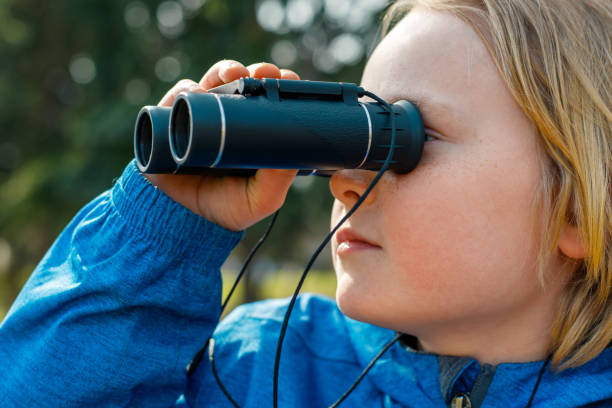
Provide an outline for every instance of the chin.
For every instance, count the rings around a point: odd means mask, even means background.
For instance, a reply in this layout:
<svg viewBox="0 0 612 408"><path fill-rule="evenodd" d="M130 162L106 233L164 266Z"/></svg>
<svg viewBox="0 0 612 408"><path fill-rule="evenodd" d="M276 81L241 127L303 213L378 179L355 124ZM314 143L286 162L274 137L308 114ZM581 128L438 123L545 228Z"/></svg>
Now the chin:
<svg viewBox="0 0 612 408"><path fill-rule="evenodd" d="M341 312L348 317L352 319L375 324L373 316L370 316L372 310L367 300L372 294L370 293L367 295L361 292L355 287L354 282L344 282L339 278L336 291L336 302Z"/></svg>
<svg viewBox="0 0 612 408"><path fill-rule="evenodd" d="M341 312L348 317L355 320L396 331L408 333L418 332L418 327L429 324L428 319L433 316L425 312L419 313L420 309L409 306L405 309L393 301L389 295L382 294L373 290L372 285L364 284L360 285L356 282L345 275L346 276L339 276L336 292L336 302Z"/></svg>

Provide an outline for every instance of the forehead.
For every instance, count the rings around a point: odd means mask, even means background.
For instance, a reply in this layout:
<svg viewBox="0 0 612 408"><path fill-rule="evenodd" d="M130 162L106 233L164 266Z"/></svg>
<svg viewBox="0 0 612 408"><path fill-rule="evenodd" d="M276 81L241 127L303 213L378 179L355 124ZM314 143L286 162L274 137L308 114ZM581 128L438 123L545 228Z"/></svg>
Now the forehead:
<svg viewBox="0 0 612 408"><path fill-rule="evenodd" d="M456 115L468 115L472 109L480 108L481 101L494 93L505 93L505 87L501 80L484 44L470 25L450 13L433 11L417 7L401 20L379 45L368 62L362 80L362 85L388 100L407 99L415 101L424 115L429 111L433 113L452 113Z"/></svg>

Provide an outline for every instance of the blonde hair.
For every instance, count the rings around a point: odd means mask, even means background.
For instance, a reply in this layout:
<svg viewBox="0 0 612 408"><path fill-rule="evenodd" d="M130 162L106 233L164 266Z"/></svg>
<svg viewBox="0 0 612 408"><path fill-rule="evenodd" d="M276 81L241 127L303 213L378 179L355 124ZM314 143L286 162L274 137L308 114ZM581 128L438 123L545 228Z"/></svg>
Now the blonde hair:
<svg viewBox="0 0 612 408"><path fill-rule="evenodd" d="M576 261L575 271L561 298L551 335L552 366L562 369L581 365L596 357L612 340L612 73L612 0L399 0L388 9L383 21L384 34L413 7L417 5L436 10L451 12L469 23L482 38L515 100L535 126L539 141L548 159L537 200L543 210L544 224L539 260L539 275L542 281L544 267L556 249L562 228L566 224L575 226L580 233L585 251L585 260Z"/></svg>

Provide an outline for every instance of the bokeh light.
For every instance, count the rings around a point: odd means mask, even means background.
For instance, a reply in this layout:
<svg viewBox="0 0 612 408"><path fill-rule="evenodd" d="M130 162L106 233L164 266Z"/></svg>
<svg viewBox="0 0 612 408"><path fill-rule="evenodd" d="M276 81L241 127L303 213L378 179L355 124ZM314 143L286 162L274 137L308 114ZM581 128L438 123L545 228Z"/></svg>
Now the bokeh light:
<svg viewBox="0 0 612 408"><path fill-rule="evenodd" d="M312 61L315 68L324 73L331 74L338 72L342 67L341 65L327 47L323 46L318 48L314 51Z"/></svg>
<svg viewBox="0 0 612 408"><path fill-rule="evenodd" d="M265 0L257 5L256 12L256 17L259 24L264 30L275 32L282 28L285 15L285 11L283 5L277 0Z"/></svg>
<svg viewBox="0 0 612 408"><path fill-rule="evenodd" d="M69 71L72 78L76 83L81 84L87 84L94 80L96 73L96 68L95 64L93 60L89 55L85 54L79 54L72 57L69 66Z"/></svg>
<svg viewBox="0 0 612 408"><path fill-rule="evenodd" d="M175 1L164 1L158 6L156 15L160 32L165 36L169 38L175 38L183 34L185 27L183 6Z"/></svg>
<svg viewBox="0 0 612 408"><path fill-rule="evenodd" d="M342 21L348 14L351 8L351 0L325 0L325 16L329 19L333 21Z"/></svg>
<svg viewBox="0 0 612 408"><path fill-rule="evenodd" d="M174 56L165 56L158 60L155 66L155 73L157 77L161 80L165 82L171 82L178 78L181 73L181 64L179 60Z"/></svg>
<svg viewBox="0 0 612 408"><path fill-rule="evenodd" d="M141 29L147 26L150 22L150 15L149 10L143 2L139 1L134 1L126 5L124 12L124 20L127 26L131 29L136 30Z"/></svg>
<svg viewBox="0 0 612 408"><path fill-rule="evenodd" d="M271 50L271 58L273 62L277 65L281 67L290 67L297 61L298 51L295 45L291 42L287 40L280 40L274 44Z"/></svg>
<svg viewBox="0 0 612 408"><path fill-rule="evenodd" d="M360 61L364 52L363 44L358 36L348 33L344 33L339 35L332 40L329 46L329 51L332 55L339 63L347 65L353 65Z"/></svg>
<svg viewBox="0 0 612 408"><path fill-rule="evenodd" d="M199 10L206 2L206 0L181 0L181 3L187 13L192 14L193 14Z"/></svg>
<svg viewBox="0 0 612 408"><path fill-rule="evenodd" d="M311 0L289 0L287 4L286 13L286 18L289 28L295 30L303 30L310 26L314 20L315 14L318 11L315 2Z"/></svg>

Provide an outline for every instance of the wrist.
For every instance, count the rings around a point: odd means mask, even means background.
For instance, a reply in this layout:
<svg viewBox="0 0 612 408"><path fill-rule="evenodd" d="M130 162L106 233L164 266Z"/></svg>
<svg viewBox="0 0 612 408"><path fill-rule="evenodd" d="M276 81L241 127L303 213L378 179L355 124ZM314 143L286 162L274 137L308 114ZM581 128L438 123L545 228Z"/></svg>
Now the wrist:
<svg viewBox="0 0 612 408"><path fill-rule="evenodd" d="M191 211L168 195L140 173L133 161L126 168L123 174L116 182L111 192L111 199L113 205L123 221L139 238L148 242L160 251L188 256L196 262L205 262L211 250L223 255L219 258L224 260L243 237L245 233L232 231L220 225L210 221Z"/></svg>

